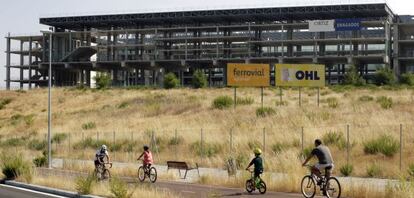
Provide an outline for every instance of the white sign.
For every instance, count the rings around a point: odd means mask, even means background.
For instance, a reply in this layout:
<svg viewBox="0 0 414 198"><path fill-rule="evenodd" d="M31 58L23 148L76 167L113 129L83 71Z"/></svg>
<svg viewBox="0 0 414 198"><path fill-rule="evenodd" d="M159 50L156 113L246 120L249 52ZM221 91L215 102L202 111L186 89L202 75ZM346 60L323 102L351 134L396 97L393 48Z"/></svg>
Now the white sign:
<svg viewBox="0 0 414 198"><path fill-rule="evenodd" d="M328 32L335 31L335 20L311 20L313 21L309 21L309 32Z"/></svg>

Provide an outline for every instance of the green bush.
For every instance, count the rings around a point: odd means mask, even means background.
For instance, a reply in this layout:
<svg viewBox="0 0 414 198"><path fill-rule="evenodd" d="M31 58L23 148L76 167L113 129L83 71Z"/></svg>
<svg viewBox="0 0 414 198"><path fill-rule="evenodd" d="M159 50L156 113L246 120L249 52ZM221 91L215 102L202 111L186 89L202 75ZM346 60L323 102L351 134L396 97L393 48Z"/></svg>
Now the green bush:
<svg viewBox="0 0 414 198"><path fill-rule="evenodd" d="M175 74L173 73L169 73L165 75L164 80L164 88L167 89L171 89L177 87L179 85L179 81Z"/></svg>
<svg viewBox="0 0 414 198"><path fill-rule="evenodd" d="M35 139L31 140L28 144L28 147L29 149L38 151L45 150L47 145L47 141L46 140L42 140Z"/></svg>
<svg viewBox="0 0 414 198"><path fill-rule="evenodd" d="M410 164L407 171L408 171L408 174L412 177L414 177L414 164Z"/></svg>
<svg viewBox="0 0 414 198"><path fill-rule="evenodd" d="M94 78L94 79L96 83L96 88L99 89L105 89L111 86L112 82L112 80L110 74L106 73L97 73L97 74Z"/></svg>
<svg viewBox="0 0 414 198"><path fill-rule="evenodd" d="M277 106L288 106L288 102L286 101L276 101L275 104Z"/></svg>
<svg viewBox="0 0 414 198"><path fill-rule="evenodd" d="M278 142L274 144L273 144L271 148L272 148L272 150L275 154L279 154L281 153L289 147L290 146L285 143Z"/></svg>
<svg viewBox="0 0 414 198"><path fill-rule="evenodd" d="M373 97L364 95L364 96L359 97L359 101L364 102L374 101L373 100L375 99Z"/></svg>
<svg viewBox="0 0 414 198"><path fill-rule="evenodd" d="M378 164L374 163L372 164L369 166L368 165L366 172L367 170L367 176L370 177L377 177L381 176L382 172L382 170L380 166Z"/></svg>
<svg viewBox="0 0 414 198"><path fill-rule="evenodd" d="M325 144L329 146L329 145L333 145L337 146L341 150L346 148L346 145L347 147L345 136L344 138L343 133L339 132L331 131L323 135L322 140L324 143Z"/></svg>
<svg viewBox="0 0 414 198"><path fill-rule="evenodd" d="M36 167L45 167L43 166L47 165L48 159L46 151L43 151L42 154L42 156L37 157L33 159L33 162Z"/></svg>
<svg viewBox="0 0 414 198"><path fill-rule="evenodd" d="M261 108L257 108L256 111L256 116L259 117L263 117L270 116L276 114L276 112L273 108L269 107L259 107Z"/></svg>
<svg viewBox="0 0 414 198"><path fill-rule="evenodd" d="M374 154L381 153L388 157L391 157L395 155L399 150L400 145L398 141L399 140L397 140L391 136L387 135L381 135L379 138L368 141L363 143L364 148L364 152L367 154Z"/></svg>
<svg viewBox="0 0 414 198"><path fill-rule="evenodd" d="M365 82L363 78L359 75L357 67L355 65L351 65L351 66L347 71L344 77L344 84L349 85L361 86L365 84Z"/></svg>
<svg viewBox="0 0 414 198"><path fill-rule="evenodd" d="M29 163L24 160L21 154L15 153L11 153L5 154L7 153L2 153L1 156L1 167L3 175L8 179L22 178L27 181L31 181L32 177L32 171Z"/></svg>
<svg viewBox="0 0 414 198"><path fill-rule="evenodd" d="M414 74L410 73L404 73L406 74L402 74L400 78L400 82L401 84L405 84L410 86L414 86Z"/></svg>
<svg viewBox="0 0 414 198"><path fill-rule="evenodd" d="M374 76L374 80L375 84L379 86L386 85L392 85L396 82L394 74L392 70L388 68L384 68L377 70L377 71Z"/></svg>
<svg viewBox="0 0 414 198"><path fill-rule="evenodd" d="M5 99L0 99L0 110L4 108L7 104L11 103L12 99L8 98L3 98Z"/></svg>
<svg viewBox="0 0 414 198"><path fill-rule="evenodd" d="M119 109L123 109L128 107L129 105L129 103L125 101L126 102L123 102L117 106L118 108Z"/></svg>
<svg viewBox="0 0 414 198"><path fill-rule="evenodd" d="M11 124L15 126L15 125L19 124L24 117L24 116L20 114L16 114L14 115L9 119L11 120Z"/></svg>
<svg viewBox="0 0 414 198"><path fill-rule="evenodd" d="M200 141L198 141L190 145L191 150L193 151L198 155L206 157L213 157L217 154L222 150L222 146L220 144L216 143L211 143L203 142L202 145Z"/></svg>
<svg viewBox="0 0 414 198"><path fill-rule="evenodd" d="M236 104L239 105L250 105L254 103L254 99L250 97L240 98L238 97L236 100Z"/></svg>
<svg viewBox="0 0 414 198"><path fill-rule="evenodd" d="M95 122L87 122L89 123L84 123L82 126L82 128L83 130L87 130L96 128L96 126Z"/></svg>
<svg viewBox="0 0 414 198"><path fill-rule="evenodd" d="M228 96L220 96L216 98L215 98L213 102L213 108L218 109L222 109L220 110L226 109L232 107L234 103L232 102L234 102L232 98Z"/></svg>
<svg viewBox="0 0 414 198"><path fill-rule="evenodd" d="M339 102L337 98L331 97L327 99L328 107L333 108L337 108L339 106Z"/></svg>
<svg viewBox="0 0 414 198"><path fill-rule="evenodd" d="M9 147L13 147L24 146L22 145L26 144L26 138L19 138L15 137L17 138L12 138L8 139L3 142L2 141L2 146Z"/></svg>
<svg viewBox="0 0 414 198"><path fill-rule="evenodd" d="M99 140L93 139L90 137L87 138L81 141L74 144L73 147L75 149L84 149L88 148L95 149L100 148L100 146L104 144L109 146L109 142L108 142L104 140ZM110 147L109 149L111 149Z"/></svg>
<svg viewBox="0 0 414 198"><path fill-rule="evenodd" d="M64 133L57 133L53 135L52 140L51 138L52 143L55 143L60 144L68 138L68 134Z"/></svg>
<svg viewBox="0 0 414 198"><path fill-rule="evenodd" d="M342 175L346 177L351 176L351 175L353 171L353 165L349 164L347 164L343 165L341 168L340 166L340 171Z"/></svg>
<svg viewBox="0 0 414 198"><path fill-rule="evenodd" d="M203 88L207 86L207 80L206 76L203 71L199 70L196 70L193 74L192 82L192 86L197 89L199 88Z"/></svg>
<svg viewBox="0 0 414 198"><path fill-rule="evenodd" d="M179 145L183 143L184 142L184 138L180 136L176 136L178 137L174 137L170 138L169 142L168 140L168 145Z"/></svg>
<svg viewBox="0 0 414 198"><path fill-rule="evenodd" d="M26 126L30 126L34 123L34 119L35 115L33 114L29 114L31 115L24 116L23 119L26 125Z"/></svg>
<svg viewBox="0 0 414 198"><path fill-rule="evenodd" d="M128 192L128 187L127 183L117 178L114 178L110 180L110 191L113 195L113 197L118 198L131 198L133 193L134 192Z"/></svg>
<svg viewBox="0 0 414 198"><path fill-rule="evenodd" d="M392 108L393 104L393 102L392 98L384 96L380 96L382 97L378 97L376 101L376 102L380 104L383 109L388 109Z"/></svg>
<svg viewBox="0 0 414 198"><path fill-rule="evenodd" d="M75 183L75 188L78 193L78 194L82 195L86 195L91 194L94 183L95 185L96 178L91 174L86 177L80 176L76 178Z"/></svg>

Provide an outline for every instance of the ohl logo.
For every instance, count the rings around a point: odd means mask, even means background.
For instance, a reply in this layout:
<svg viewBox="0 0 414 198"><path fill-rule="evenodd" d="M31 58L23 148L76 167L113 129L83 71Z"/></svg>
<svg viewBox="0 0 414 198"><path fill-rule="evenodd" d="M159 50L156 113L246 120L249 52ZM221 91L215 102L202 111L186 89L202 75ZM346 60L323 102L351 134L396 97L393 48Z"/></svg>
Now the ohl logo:
<svg viewBox="0 0 414 198"><path fill-rule="evenodd" d="M297 71L295 75L296 79L299 80L320 80L320 76L319 78L318 73L317 71Z"/></svg>

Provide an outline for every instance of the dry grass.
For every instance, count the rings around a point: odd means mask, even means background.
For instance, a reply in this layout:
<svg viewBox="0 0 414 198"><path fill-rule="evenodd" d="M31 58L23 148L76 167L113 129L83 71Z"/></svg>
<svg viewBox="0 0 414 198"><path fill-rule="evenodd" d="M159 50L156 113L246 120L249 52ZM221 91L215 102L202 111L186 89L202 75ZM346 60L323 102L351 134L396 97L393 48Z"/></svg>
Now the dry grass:
<svg viewBox="0 0 414 198"><path fill-rule="evenodd" d="M352 146L350 160L354 167L354 176L366 176L367 161L381 164L383 171L381 177L391 178L404 173L408 163L414 161L414 135L406 129L412 128L414 110L413 91L409 89L394 90L378 89L357 89L339 92L326 88L321 91L321 106L317 107L315 89L303 89L302 98L302 107L298 106L298 91L293 89L283 90L283 100L288 105L276 106L279 99L279 90L265 89L264 104L275 108L276 114L262 118L256 116L256 110L260 105L260 89L238 88L238 96L252 98L255 103L226 110L217 110L212 108L212 101L217 97L223 95L233 96L233 89L223 89L213 89L135 90L116 89L104 91L53 89L53 132L57 132L70 134L69 138L60 144L54 146L56 157L91 159L96 148L74 149L73 145L88 137L106 141L110 143L114 142L113 134L116 130L115 141L124 146L118 151L110 153L113 160L133 162L141 150L140 145L151 143L151 136L153 131L157 140L158 149L152 148L157 163L162 163L168 160L183 160L209 167L223 167L227 158L231 155L239 159L240 164L245 165L250 157L251 148L255 146L263 147L263 139L267 140L265 147L266 171L292 172L292 167L283 162L300 165L301 128L304 127L304 148L311 146L314 139L323 137L326 133L334 131L346 135L346 124L350 124L350 139ZM30 138L44 139L47 128L47 90L38 89L24 93L12 91L0 91L0 98L10 98L11 102L0 111L0 137L26 136L31 134ZM403 172L399 172L398 153L393 157L386 157L382 155L366 155L363 151L363 143L384 134L389 134L399 140L399 123L404 124L404 133ZM346 149L331 146L337 169L346 163ZM391 97L394 103L392 109L384 109L374 100L381 96ZM329 106L327 98L336 98L338 103L335 109ZM273 152L274 144L284 143L282 152ZM203 141L204 152L199 152L196 142ZM369 96L375 99L371 101L361 101L360 96ZM175 133L180 140L177 145L169 143L175 138ZM88 123L94 123L95 127L86 128L81 126ZM26 155L33 153L40 156L40 151L26 151ZM234 137L231 142L234 147L230 147L230 136ZM128 144L132 145L131 149L125 148ZM15 148L21 150L25 145Z"/></svg>
<svg viewBox="0 0 414 198"><path fill-rule="evenodd" d="M173 198L180 197L175 194L165 189L159 189L150 185L140 184L138 185L129 185L129 191L133 193L131 198L151 197L158 198ZM54 176L40 177L42 176L37 176L33 179L32 184L44 186L72 191L76 191L75 188L75 183L74 178L69 177L65 177L63 181L61 177ZM92 194L101 196L106 197L111 197L113 196L110 191L108 182L101 182L93 185Z"/></svg>

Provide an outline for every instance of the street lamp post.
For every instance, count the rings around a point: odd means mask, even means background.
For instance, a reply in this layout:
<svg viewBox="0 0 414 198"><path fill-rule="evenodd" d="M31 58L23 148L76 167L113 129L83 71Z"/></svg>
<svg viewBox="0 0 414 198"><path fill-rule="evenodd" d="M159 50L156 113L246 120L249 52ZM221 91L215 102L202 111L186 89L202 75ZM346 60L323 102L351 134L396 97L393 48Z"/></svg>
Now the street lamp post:
<svg viewBox="0 0 414 198"><path fill-rule="evenodd" d="M48 79L48 132L47 136L48 146L48 168L51 169L52 167L52 153L51 148L52 150L51 139L51 91L52 67L52 41L53 27L50 27L49 30L51 31L43 31L41 32L49 34L49 60Z"/></svg>

